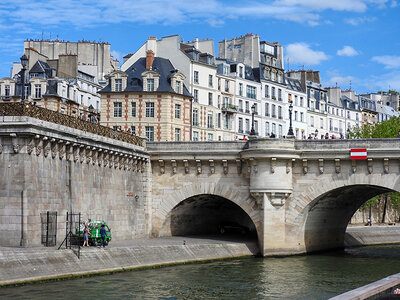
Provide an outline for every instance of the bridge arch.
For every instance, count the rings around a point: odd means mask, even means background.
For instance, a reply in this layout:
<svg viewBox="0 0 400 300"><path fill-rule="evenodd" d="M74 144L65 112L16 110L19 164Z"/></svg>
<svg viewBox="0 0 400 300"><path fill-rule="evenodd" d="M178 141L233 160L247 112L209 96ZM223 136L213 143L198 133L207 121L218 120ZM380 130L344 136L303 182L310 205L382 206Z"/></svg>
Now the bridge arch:
<svg viewBox="0 0 400 300"><path fill-rule="evenodd" d="M297 232L298 236L304 239L299 242L304 244L305 252L311 252L344 247L345 233L348 223L353 215L362 204L369 199L375 196L386 192L395 191L400 191L400 180L397 174L376 174L367 176L364 174L353 174L350 176L334 176L322 178L311 185L303 186L302 190L293 194L293 200L290 204L290 209L297 208L298 213L296 217L292 219L288 218L287 223L293 222L291 228L299 228L301 232ZM289 213L288 216L293 215Z"/></svg>
<svg viewBox="0 0 400 300"><path fill-rule="evenodd" d="M229 221L233 221L250 228L253 227L258 234L262 225L262 215L256 206L254 200L250 195L248 189L238 187L234 185L210 183L205 183L192 183L183 187L178 190L176 189L159 196L157 206L154 210L152 226L152 236L161 236L182 235L190 233L180 230L178 230L179 226L184 227L184 223L189 220L184 218L178 218L178 214L192 210L192 212L199 208L203 213L207 211L207 207L211 208L209 212L215 211L217 214L220 213L218 220L216 218L212 220L208 218L209 224L209 228L217 228L217 222L224 222L224 210L230 211L232 215ZM206 231L202 232L191 231L196 234L207 233ZM244 222L239 222L240 218Z"/></svg>

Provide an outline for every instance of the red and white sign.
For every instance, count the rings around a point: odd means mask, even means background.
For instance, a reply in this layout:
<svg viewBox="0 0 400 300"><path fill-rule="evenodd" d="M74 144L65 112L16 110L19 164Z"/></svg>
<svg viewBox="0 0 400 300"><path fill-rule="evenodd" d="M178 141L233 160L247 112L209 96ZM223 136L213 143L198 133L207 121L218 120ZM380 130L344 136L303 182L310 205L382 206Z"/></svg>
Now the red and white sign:
<svg viewBox="0 0 400 300"><path fill-rule="evenodd" d="M367 149L351 149L350 154L352 160L355 159L367 159Z"/></svg>

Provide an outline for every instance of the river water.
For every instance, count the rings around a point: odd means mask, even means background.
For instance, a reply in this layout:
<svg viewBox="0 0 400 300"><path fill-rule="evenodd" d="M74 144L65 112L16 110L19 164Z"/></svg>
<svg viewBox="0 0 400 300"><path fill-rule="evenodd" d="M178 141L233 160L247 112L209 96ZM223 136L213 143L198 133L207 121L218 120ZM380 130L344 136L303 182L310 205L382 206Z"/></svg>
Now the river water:
<svg viewBox="0 0 400 300"><path fill-rule="evenodd" d="M400 244L345 249L344 251L326 253L322 254L274 258L254 258L236 259L193 264L171 266L162 268L124 272L107 275L14 287L0 288L0 299L7 299L169 299L308 299L325 299L380 279L389 275L400 272Z"/></svg>

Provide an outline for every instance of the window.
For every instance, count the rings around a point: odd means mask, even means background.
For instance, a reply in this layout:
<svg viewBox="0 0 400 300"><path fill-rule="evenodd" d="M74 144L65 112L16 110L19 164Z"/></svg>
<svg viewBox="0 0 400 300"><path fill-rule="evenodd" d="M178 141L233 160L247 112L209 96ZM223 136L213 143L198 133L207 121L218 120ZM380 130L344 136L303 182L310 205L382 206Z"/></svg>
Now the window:
<svg viewBox="0 0 400 300"><path fill-rule="evenodd" d="M154 103L152 102L147 102L146 105L146 117L154 117Z"/></svg>
<svg viewBox="0 0 400 300"><path fill-rule="evenodd" d="M268 135L270 130L270 128L269 124L270 126L269 122L266 122L265 125L265 135L267 136Z"/></svg>
<svg viewBox="0 0 400 300"><path fill-rule="evenodd" d="M271 93L272 99L276 100L276 98L275 87L272 87L271 89Z"/></svg>
<svg viewBox="0 0 400 300"><path fill-rule="evenodd" d="M282 81L282 74L280 73L278 73L278 82L281 83Z"/></svg>
<svg viewBox="0 0 400 300"><path fill-rule="evenodd" d="M212 93L208 93L208 104L212 106L213 104L213 94Z"/></svg>
<svg viewBox="0 0 400 300"><path fill-rule="evenodd" d="M177 104L175 104L175 117L176 119L180 119L181 117L181 105Z"/></svg>
<svg viewBox="0 0 400 300"><path fill-rule="evenodd" d="M81 95L81 105L83 105L84 95Z"/></svg>
<svg viewBox="0 0 400 300"><path fill-rule="evenodd" d="M122 90L122 79L115 79L115 91L117 92L121 92Z"/></svg>
<svg viewBox="0 0 400 300"><path fill-rule="evenodd" d="M265 97L268 98L269 98L269 86L267 85L265 85Z"/></svg>
<svg viewBox="0 0 400 300"><path fill-rule="evenodd" d="M213 75L209 75L209 87L213 87Z"/></svg>
<svg viewBox="0 0 400 300"><path fill-rule="evenodd" d="M244 119L240 118L238 120L238 133L243 133L243 120Z"/></svg>
<svg viewBox="0 0 400 300"><path fill-rule="evenodd" d="M283 134L283 127L284 126L280 125L278 127L278 137L281 138L282 138Z"/></svg>
<svg viewBox="0 0 400 300"><path fill-rule="evenodd" d="M192 120L193 126L198 126L198 109L193 109L193 113L192 118L193 118Z"/></svg>
<svg viewBox="0 0 400 300"><path fill-rule="evenodd" d="M359 116L357 112L356 115L356 121L359 121Z"/></svg>
<svg viewBox="0 0 400 300"><path fill-rule="evenodd" d="M247 134L250 130L250 123L249 119L246 119L245 122L245 128Z"/></svg>
<svg viewBox="0 0 400 300"><path fill-rule="evenodd" d="M323 129L324 128L323 124L323 120L324 119L320 118L320 128Z"/></svg>
<svg viewBox="0 0 400 300"><path fill-rule="evenodd" d="M175 92L179 94L181 93L181 81L176 81L175 84Z"/></svg>
<svg viewBox="0 0 400 300"><path fill-rule="evenodd" d="M150 141L154 141L154 127L152 126L146 126L145 128L146 138Z"/></svg>
<svg viewBox="0 0 400 300"><path fill-rule="evenodd" d="M282 107L280 106L278 106L278 118L281 119L283 118L282 113Z"/></svg>
<svg viewBox="0 0 400 300"><path fill-rule="evenodd" d="M35 87L35 98L41 98L41 86L40 84L36 84Z"/></svg>
<svg viewBox="0 0 400 300"><path fill-rule="evenodd" d="M295 95L295 106L298 106L298 97L299 96Z"/></svg>
<svg viewBox="0 0 400 300"><path fill-rule="evenodd" d="M147 79L147 91L154 91L154 79Z"/></svg>
<svg viewBox="0 0 400 300"><path fill-rule="evenodd" d="M255 87L248 85L247 86L247 92L246 96L249 98L254 99L256 99L256 87Z"/></svg>
<svg viewBox="0 0 400 300"><path fill-rule="evenodd" d="M243 84L241 83L239 83L239 95L242 96L243 96Z"/></svg>
<svg viewBox="0 0 400 300"><path fill-rule="evenodd" d="M245 111L246 113L250 113L249 103L247 100L245 103Z"/></svg>
<svg viewBox="0 0 400 300"><path fill-rule="evenodd" d="M350 113L351 112L347 111L347 118L351 119L350 118Z"/></svg>
<svg viewBox="0 0 400 300"><path fill-rule="evenodd" d="M276 118L276 105L274 104L272 104L272 110L271 114L272 112L272 117L275 118Z"/></svg>
<svg viewBox="0 0 400 300"><path fill-rule="evenodd" d="M131 105L131 115L132 117L136 117L136 102L132 102Z"/></svg>
<svg viewBox="0 0 400 300"><path fill-rule="evenodd" d="M276 124L274 123L272 123L272 131L271 132L276 135Z"/></svg>
<svg viewBox="0 0 400 300"><path fill-rule="evenodd" d="M270 116L269 107L269 103L265 103L265 116Z"/></svg>
<svg viewBox="0 0 400 300"><path fill-rule="evenodd" d="M199 90L195 89L193 91L194 98L194 102L198 102L198 91Z"/></svg>
<svg viewBox="0 0 400 300"><path fill-rule="evenodd" d="M131 126L131 133L132 135L136 135L136 130L135 126Z"/></svg>
<svg viewBox="0 0 400 300"><path fill-rule="evenodd" d="M114 117L122 117L122 102L114 102Z"/></svg>
<svg viewBox="0 0 400 300"><path fill-rule="evenodd" d="M243 66L239 66L239 77L243 78L243 73L244 75L243 70Z"/></svg>
<svg viewBox="0 0 400 300"><path fill-rule="evenodd" d="M192 136L193 141L198 141L198 132L196 131L193 132L193 138Z"/></svg>
<svg viewBox="0 0 400 300"><path fill-rule="evenodd" d="M304 122L304 114L302 111L300 114L300 121L303 122Z"/></svg>
<svg viewBox="0 0 400 300"><path fill-rule="evenodd" d="M280 89L278 89L278 100L281 101L282 101L282 90Z"/></svg>
<svg viewBox="0 0 400 300"><path fill-rule="evenodd" d="M253 104L254 108L254 111L255 115L258 115L257 103L255 103Z"/></svg>
<svg viewBox="0 0 400 300"><path fill-rule="evenodd" d="M258 135L258 121L256 120L254 120L254 129L257 135Z"/></svg>
<svg viewBox="0 0 400 300"><path fill-rule="evenodd" d="M207 127L209 128L213 128L213 117L212 113L209 113L207 116Z"/></svg>
<svg viewBox="0 0 400 300"><path fill-rule="evenodd" d="M242 112L243 112L243 101L241 100L239 100L239 111Z"/></svg>
<svg viewBox="0 0 400 300"><path fill-rule="evenodd" d="M225 92L229 92L229 81L227 80L225 80Z"/></svg>
<svg viewBox="0 0 400 300"><path fill-rule="evenodd" d="M208 141L213 141L213 134L209 133L208 134Z"/></svg>
<svg viewBox="0 0 400 300"><path fill-rule="evenodd" d="M312 116L310 116L310 126L313 127L314 127L314 117Z"/></svg>
<svg viewBox="0 0 400 300"><path fill-rule="evenodd" d="M4 89L5 87L5 94L3 95L8 96L10 96L10 85L5 85Z"/></svg>
<svg viewBox="0 0 400 300"><path fill-rule="evenodd" d="M194 83L199 83L199 72L198 71L194 71Z"/></svg>
<svg viewBox="0 0 400 300"><path fill-rule="evenodd" d="M181 139L181 129L177 128L175 128L175 141L180 141Z"/></svg>
<svg viewBox="0 0 400 300"><path fill-rule="evenodd" d="M303 107L303 97L300 97L300 106Z"/></svg>
<svg viewBox="0 0 400 300"><path fill-rule="evenodd" d="M294 111L294 120L297 121L298 119L298 112L296 111Z"/></svg>

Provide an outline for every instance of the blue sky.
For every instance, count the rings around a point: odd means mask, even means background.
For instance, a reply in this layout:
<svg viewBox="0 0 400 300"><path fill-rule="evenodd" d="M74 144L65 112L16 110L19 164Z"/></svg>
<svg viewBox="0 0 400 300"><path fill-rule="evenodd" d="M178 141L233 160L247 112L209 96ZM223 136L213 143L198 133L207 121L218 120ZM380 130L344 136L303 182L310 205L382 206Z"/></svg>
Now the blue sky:
<svg viewBox="0 0 400 300"><path fill-rule="evenodd" d="M18 61L23 52L23 40L28 39L56 39L74 41L83 40L109 41L113 54L122 61L122 56L139 48L149 36L161 37L178 34L186 41L192 40L196 37L213 39L216 43L225 37L229 39L249 33L257 34L264 40L271 42L277 41L284 46L286 70L288 57L290 70L302 68L320 70L323 86L339 86L343 89L347 89L351 86L356 92L361 93L392 89L400 91L400 23L399 19L400 3L394 0L285 0L265 1L233 0L229 1L217 0L134 0L100 0L94 1L78 0L0 0L0 77L9 76L12 62Z"/></svg>

